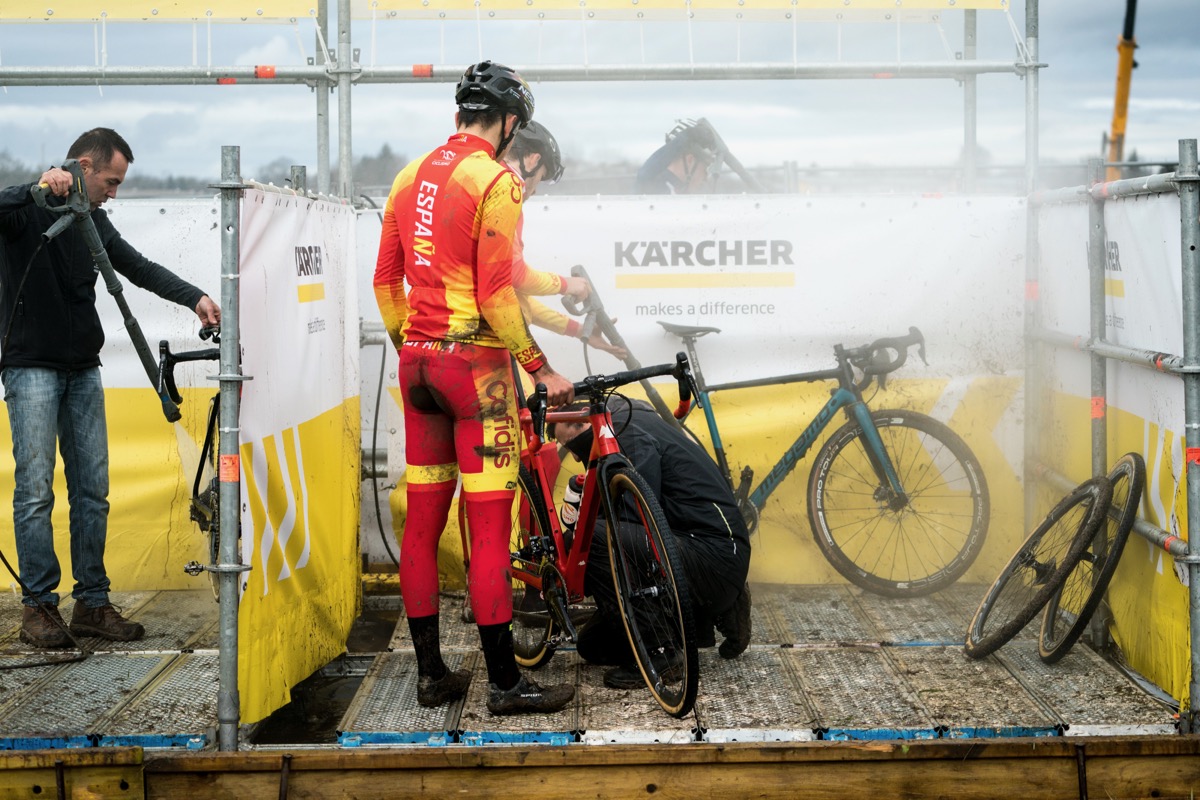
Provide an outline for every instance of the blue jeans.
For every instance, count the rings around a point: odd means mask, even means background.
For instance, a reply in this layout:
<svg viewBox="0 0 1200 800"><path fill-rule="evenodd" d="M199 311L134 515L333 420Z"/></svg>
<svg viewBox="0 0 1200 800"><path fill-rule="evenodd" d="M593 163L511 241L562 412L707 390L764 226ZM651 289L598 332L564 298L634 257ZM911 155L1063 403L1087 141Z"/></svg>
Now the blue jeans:
<svg viewBox="0 0 1200 800"><path fill-rule="evenodd" d="M109 506L108 447L103 389L99 368L71 371L29 367L7 367L1 373L12 436L15 471L13 518L20 577L25 586L23 603L33 605L33 596L45 604L57 605L61 569L55 552L51 516L55 500L53 491L56 440L61 450L68 492L71 561L75 583L71 596L89 608L107 604L110 583L103 564Z"/></svg>

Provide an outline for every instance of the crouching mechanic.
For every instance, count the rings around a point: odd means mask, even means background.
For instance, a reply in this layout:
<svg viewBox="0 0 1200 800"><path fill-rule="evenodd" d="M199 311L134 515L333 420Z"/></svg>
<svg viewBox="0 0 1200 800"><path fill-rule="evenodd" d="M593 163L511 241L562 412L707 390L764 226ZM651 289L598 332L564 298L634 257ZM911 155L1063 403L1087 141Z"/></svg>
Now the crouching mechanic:
<svg viewBox="0 0 1200 800"><path fill-rule="evenodd" d="M647 402L618 398L610 401L611 421L622 451L654 491L677 542L692 600L699 647L715 645L714 624L725 638L718 651L725 659L739 656L749 644L751 633L751 597L746 581L751 551L748 532L729 486L707 452L675 427L664 421ZM597 612L580 630L577 645L579 655L589 662L616 667L604 673L604 684L610 688L629 689L643 686L643 678L635 663L619 613L607 549L606 525L599 520L593 538L585 580L585 591L596 600ZM593 434L586 422L556 423L548 432L582 462L589 457Z"/></svg>

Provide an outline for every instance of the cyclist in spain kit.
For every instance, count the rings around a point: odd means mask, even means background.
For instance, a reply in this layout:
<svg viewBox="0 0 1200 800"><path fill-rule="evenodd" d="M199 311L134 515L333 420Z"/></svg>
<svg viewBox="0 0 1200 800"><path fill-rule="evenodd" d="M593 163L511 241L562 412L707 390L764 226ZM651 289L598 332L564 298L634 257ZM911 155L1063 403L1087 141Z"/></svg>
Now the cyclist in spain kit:
<svg viewBox="0 0 1200 800"><path fill-rule="evenodd" d="M522 183L500 160L519 129L531 121L535 103L528 85L514 70L487 60L467 68L455 91L457 132L444 144L405 167L395 178L385 209L374 286L383 321L400 355L399 379L405 419L408 506L399 565L401 592L418 662L418 703L433 707L462 697L470 681L469 670L449 670L442 659L439 639L437 549L460 474L472 553L467 585L490 681L487 705L492 714L558 711L572 699L575 690L568 684L543 688L517 670L512 643L512 605L508 553L509 515L517 483L520 446L511 358L536 381L547 385L552 406L572 400L572 383L551 368L523 319L513 284L513 249L522 200Z"/></svg>
<svg viewBox="0 0 1200 800"><path fill-rule="evenodd" d="M562 294L585 300L591 291L584 277L566 276L533 269L524 259L523 231L524 215L518 219L514 258L514 284L526 321L530 324L570 338L581 338L582 328L579 322L542 304L535 296ZM525 200L535 195L539 185L556 183L565 171L557 141L544 124L533 121L517 132L505 156L506 164L523 179ZM590 346L622 359L627 353L626 349L610 344L599 331L591 333L584 341Z"/></svg>

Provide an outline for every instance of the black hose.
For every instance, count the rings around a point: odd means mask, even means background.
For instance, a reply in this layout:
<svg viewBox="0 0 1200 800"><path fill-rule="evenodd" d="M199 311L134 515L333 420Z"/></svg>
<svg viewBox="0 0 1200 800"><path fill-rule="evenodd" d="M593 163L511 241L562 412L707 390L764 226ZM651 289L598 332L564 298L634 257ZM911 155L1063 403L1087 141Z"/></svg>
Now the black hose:
<svg viewBox="0 0 1200 800"><path fill-rule="evenodd" d="M398 559L391 549L386 533L383 528L379 494L378 480L374 475L374 460L377 447L379 414L386 369L387 347L386 341L382 347L382 352L380 372L378 383L374 413L371 447L372 469L372 484L378 532L385 549L393 564L398 568ZM365 193L359 196L374 208L378 210L378 205ZM378 215L382 224L384 215L379 211Z"/></svg>

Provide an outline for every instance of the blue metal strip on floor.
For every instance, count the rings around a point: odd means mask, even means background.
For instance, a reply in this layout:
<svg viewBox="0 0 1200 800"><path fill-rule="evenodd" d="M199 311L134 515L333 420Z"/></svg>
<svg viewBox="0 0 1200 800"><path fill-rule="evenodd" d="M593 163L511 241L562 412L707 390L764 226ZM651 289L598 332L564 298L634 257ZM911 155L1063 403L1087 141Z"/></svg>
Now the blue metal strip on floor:
<svg viewBox="0 0 1200 800"><path fill-rule="evenodd" d="M343 747L350 748L366 745L425 745L433 747L441 747L453 743L456 739L456 735L445 731L440 734L421 731L416 732L343 732L338 734L338 744Z"/></svg>
<svg viewBox="0 0 1200 800"><path fill-rule="evenodd" d="M840 728L818 731L820 740L839 741L911 740L940 739L940 732L936 729L859 728Z"/></svg>
<svg viewBox="0 0 1200 800"><path fill-rule="evenodd" d="M173 749L202 750L208 745L208 736L204 734L178 734L176 735L124 735L112 736L104 735L97 737L96 746L133 747Z"/></svg>
<svg viewBox="0 0 1200 800"><path fill-rule="evenodd" d="M94 737L88 736L50 736L44 737L30 736L28 737L0 737L0 750L33 750L79 748L90 748L96 746Z"/></svg>

